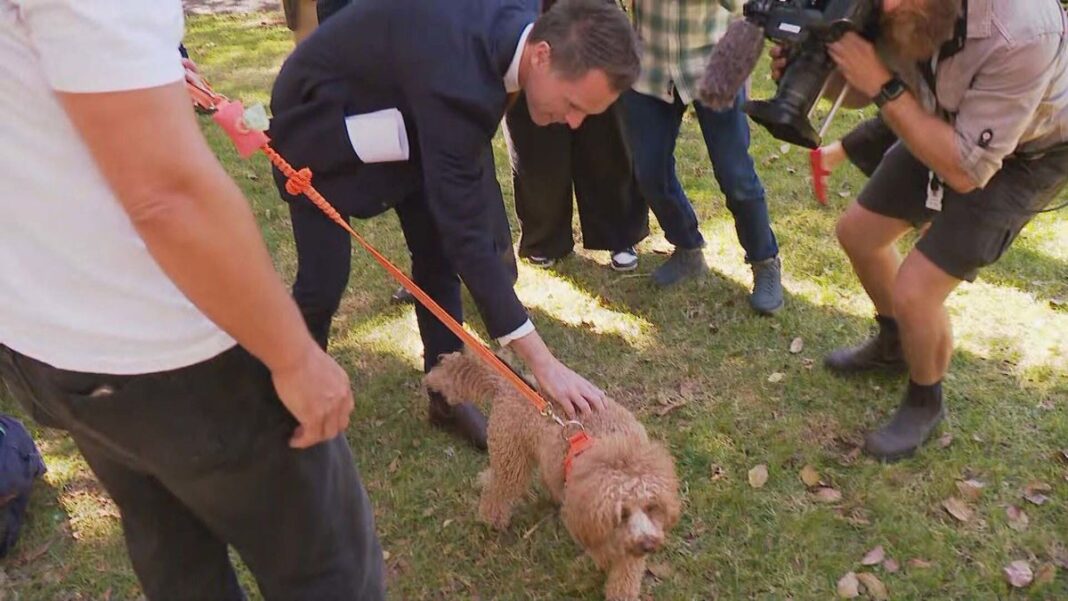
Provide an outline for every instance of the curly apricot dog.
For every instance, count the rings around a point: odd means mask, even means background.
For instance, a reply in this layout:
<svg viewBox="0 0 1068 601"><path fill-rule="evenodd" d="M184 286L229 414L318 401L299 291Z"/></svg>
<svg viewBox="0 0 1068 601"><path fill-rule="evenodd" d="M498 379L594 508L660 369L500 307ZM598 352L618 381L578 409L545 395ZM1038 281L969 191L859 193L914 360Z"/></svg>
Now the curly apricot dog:
<svg viewBox="0 0 1068 601"><path fill-rule="evenodd" d="M659 549L679 516L678 482L672 458L663 445L649 439L645 430L629 411L609 398L604 409L585 418L585 428L594 439L593 445L573 459L571 471L565 482L564 460L569 446L558 425L546 419L503 378L494 373L477 358L460 352L448 355L426 376L426 386L443 394L452 404L480 398L493 400L488 429L490 468L482 474L484 484L479 509L480 518L498 530L508 527L514 504L529 490L533 467L538 466L544 484L561 508L562 521L575 540L582 545L600 569L607 571L606 596L610 601L638 601L647 555Z"/></svg>

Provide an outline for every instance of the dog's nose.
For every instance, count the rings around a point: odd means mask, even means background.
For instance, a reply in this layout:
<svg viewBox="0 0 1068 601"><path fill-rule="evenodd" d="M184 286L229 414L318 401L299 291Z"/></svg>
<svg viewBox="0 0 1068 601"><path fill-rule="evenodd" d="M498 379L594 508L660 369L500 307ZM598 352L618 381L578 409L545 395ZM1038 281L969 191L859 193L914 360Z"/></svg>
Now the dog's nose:
<svg viewBox="0 0 1068 601"><path fill-rule="evenodd" d="M652 553L658 550L662 542L658 538L650 537L645 537L639 541L638 548L644 553Z"/></svg>

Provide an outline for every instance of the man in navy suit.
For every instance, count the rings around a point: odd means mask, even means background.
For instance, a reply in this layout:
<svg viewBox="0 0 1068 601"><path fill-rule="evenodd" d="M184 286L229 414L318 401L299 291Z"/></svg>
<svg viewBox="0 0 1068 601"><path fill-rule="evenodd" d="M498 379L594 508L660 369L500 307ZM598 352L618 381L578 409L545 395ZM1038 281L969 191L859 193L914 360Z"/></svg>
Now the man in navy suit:
<svg viewBox="0 0 1068 601"><path fill-rule="evenodd" d="M640 69L636 38L623 12L601 0L563 0L539 19L537 3L527 0L358 0L333 15L291 55L282 68L272 94L273 119L270 134L278 151L297 167L311 167L315 185L345 217L370 218L391 209L397 212L411 254L413 279L454 317L462 319L460 281L467 285L492 338L511 347L533 373L542 391L557 401L570 416L602 407L604 393L556 359L542 341L513 290L516 272L503 200L496 178L491 142L511 97L523 90L535 124L565 123L576 129L588 115L602 113L634 82ZM331 320L349 279L350 236L306 201L288 194L282 174L275 173L281 195L289 202L298 254L298 271L293 293L314 336L325 349ZM439 395L430 392L430 418L433 425L453 430L480 448L485 448L485 419L471 404L450 408ZM415 308L424 347L424 368L429 370L442 354L461 349L461 342L420 305Z"/></svg>

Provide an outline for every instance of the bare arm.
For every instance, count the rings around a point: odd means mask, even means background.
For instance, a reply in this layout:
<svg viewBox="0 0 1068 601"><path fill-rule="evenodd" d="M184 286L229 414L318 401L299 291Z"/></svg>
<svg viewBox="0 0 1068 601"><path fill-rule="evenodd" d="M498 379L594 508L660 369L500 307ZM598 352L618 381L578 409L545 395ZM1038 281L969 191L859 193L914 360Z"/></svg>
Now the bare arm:
<svg viewBox="0 0 1068 601"><path fill-rule="evenodd" d="M193 116L184 87L179 83L141 90L85 94L59 93L60 101L153 257L181 291L206 315L270 368L283 401L304 427L294 444L304 446L335 435L347 422L352 403L347 376L313 341L297 308L278 277L244 197L209 150Z"/></svg>

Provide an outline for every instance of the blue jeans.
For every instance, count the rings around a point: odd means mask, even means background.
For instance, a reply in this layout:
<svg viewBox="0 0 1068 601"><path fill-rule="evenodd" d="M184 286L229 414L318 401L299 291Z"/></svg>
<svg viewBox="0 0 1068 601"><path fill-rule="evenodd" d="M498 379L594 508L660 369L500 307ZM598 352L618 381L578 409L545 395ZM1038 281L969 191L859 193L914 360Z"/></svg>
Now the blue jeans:
<svg viewBox="0 0 1068 601"><path fill-rule="evenodd" d="M686 106L676 94L673 104L632 90L623 95L627 119L627 131L634 158L636 175L641 191L665 233L667 240L679 248L692 249L703 247L704 243L695 212L678 179L675 168L674 150ZM741 108L746 98L743 89L730 110L713 111L697 102L693 104L717 181L726 198L726 204L733 216L738 239L745 251L747 262L757 262L778 256L778 246L770 225L764 190L749 154L750 132L747 118Z"/></svg>

